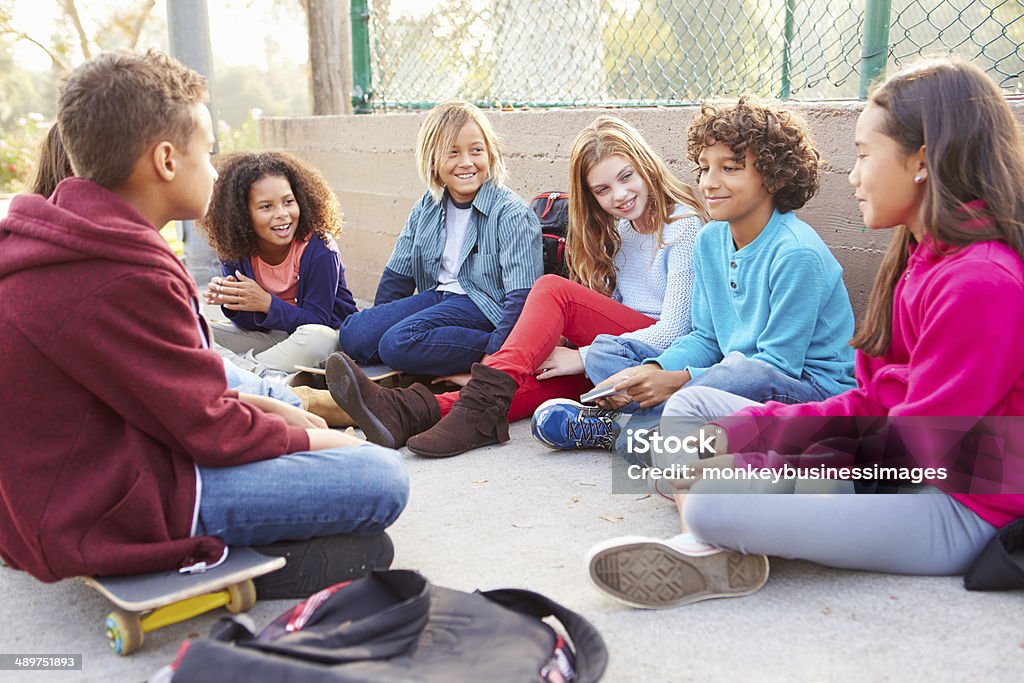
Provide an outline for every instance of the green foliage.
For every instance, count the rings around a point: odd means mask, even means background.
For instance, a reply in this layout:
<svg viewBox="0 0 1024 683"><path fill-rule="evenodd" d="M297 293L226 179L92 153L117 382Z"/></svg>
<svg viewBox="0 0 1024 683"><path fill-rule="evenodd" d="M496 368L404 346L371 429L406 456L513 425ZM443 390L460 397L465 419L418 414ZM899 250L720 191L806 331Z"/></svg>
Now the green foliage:
<svg viewBox="0 0 1024 683"><path fill-rule="evenodd" d="M0 193L12 193L22 191L31 180L35 171L35 162L40 144L51 124L41 114L30 113L0 127Z"/></svg>
<svg viewBox="0 0 1024 683"><path fill-rule="evenodd" d="M258 109L251 109L245 118L239 126L232 127L224 120L219 120L217 133L219 152L224 153L238 151L255 150L259 147L258 132L258 118L262 112Z"/></svg>
<svg viewBox="0 0 1024 683"><path fill-rule="evenodd" d="M12 54L13 42L8 36L0 36L0 126L7 125L15 118L24 116L29 112L40 112L45 116L52 117L54 113L54 77L49 73L40 74L27 71L16 64Z"/></svg>
<svg viewBox="0 0 1024 683"><path fill-rule="evenodd" d="M308 75L300 65L289 68L271 68L265 71L252 66L231 66L219 62L214 65L211 87L213 104L220 118L228 122L232 127L243 126L253 109L258 108L265 116L297 116L308 115L311 110L309 91Z"/></svg>

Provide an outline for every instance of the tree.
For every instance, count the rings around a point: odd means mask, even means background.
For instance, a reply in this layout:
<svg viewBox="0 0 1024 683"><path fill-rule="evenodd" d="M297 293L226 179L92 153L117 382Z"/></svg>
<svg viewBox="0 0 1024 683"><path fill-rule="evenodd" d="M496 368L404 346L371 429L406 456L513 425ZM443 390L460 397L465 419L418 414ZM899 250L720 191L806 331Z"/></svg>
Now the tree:
<svg viewBox="0 0 1024 683"><path fill-rule="evenodd" d="M307 22L311 97L314 115L341 114L352 114L351 94L353 87L351 57L350 0L301 0Z"/></svg>
<svg viewBox="0 0 1024 683"><path fill-rule="evenodd" d="M10 3L0 4L0 35L11 36L14 40L31 43L47 54L56 69L61 72L68 72L79 62L89 59L95 51L119 49L136 49L145 30L153 23L150 19L157 0L135 0L129 3L122 3L108 16L96 19L97 29L90 38L75 0L56 0L62 12L62 31L57 35L45 38L31 35L14 25Z"/></svg>

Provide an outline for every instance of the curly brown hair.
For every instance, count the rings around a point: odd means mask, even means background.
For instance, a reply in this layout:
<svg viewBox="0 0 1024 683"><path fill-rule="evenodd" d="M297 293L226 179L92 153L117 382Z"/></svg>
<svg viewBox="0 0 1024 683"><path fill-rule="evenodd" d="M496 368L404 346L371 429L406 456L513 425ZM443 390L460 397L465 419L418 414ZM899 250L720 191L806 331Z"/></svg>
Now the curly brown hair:
<svg viewBox="0 0 1024 683"><path fill-rule="evenodd" d="M304 240L314 232L327 244L329 236L339 237L342 225L342 213L336 197L320 172L295 156L285 152L268 151L264 152L240 152L224 155L215 162L219 177L214 186L207 214L197 222L220 260L226 262L239 261L250 257L257 252L257 239L252 224L249 207L251 186L265 176L287 178L300 211L299 222L295 236L296 240Z"/></svg>
<svg viewBox="0 0 1024 683"><path fill-rule="evenodd" d="M748 149L753 153L755 169L762 175L764 189L773 195L774 205L782 213L802 208L819 188L819 153L802 118L777 106L766 104L751 96L743 96L734 104L704 103L687 130L687 158L696 165L700 154L705 149L719 143L726 144L741 161Z"/></svg>

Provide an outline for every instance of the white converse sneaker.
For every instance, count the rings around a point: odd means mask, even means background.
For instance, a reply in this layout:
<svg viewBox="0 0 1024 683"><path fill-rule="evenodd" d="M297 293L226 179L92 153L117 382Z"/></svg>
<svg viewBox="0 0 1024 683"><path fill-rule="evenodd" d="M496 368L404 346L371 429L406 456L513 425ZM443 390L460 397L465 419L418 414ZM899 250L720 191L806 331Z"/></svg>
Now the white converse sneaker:
<svg viewBox="0 0 1024 683"><path fill-rule="evenodd" d="M598 590L619 602L642 609L659 609L676 607L707 599L748 595L760 589L768 579L769 564L766 556L720 550L704 543L689 534L681 534L666 540L637 536L618 537L595 545L587 554L586 561L591 581Z"/></svg>

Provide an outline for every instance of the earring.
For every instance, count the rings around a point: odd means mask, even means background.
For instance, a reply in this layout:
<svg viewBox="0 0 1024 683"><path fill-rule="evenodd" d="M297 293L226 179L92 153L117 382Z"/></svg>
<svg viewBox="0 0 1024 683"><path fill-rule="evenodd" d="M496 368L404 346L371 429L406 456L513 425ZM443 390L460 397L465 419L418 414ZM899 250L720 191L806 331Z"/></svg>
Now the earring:
<svg viewBox="0 0 1024 683"><path fill-rule="evenodd" d="M914 180L915 184L920 184L924 183L925 179L925 177L921 175L915 175Z"/></svg>

